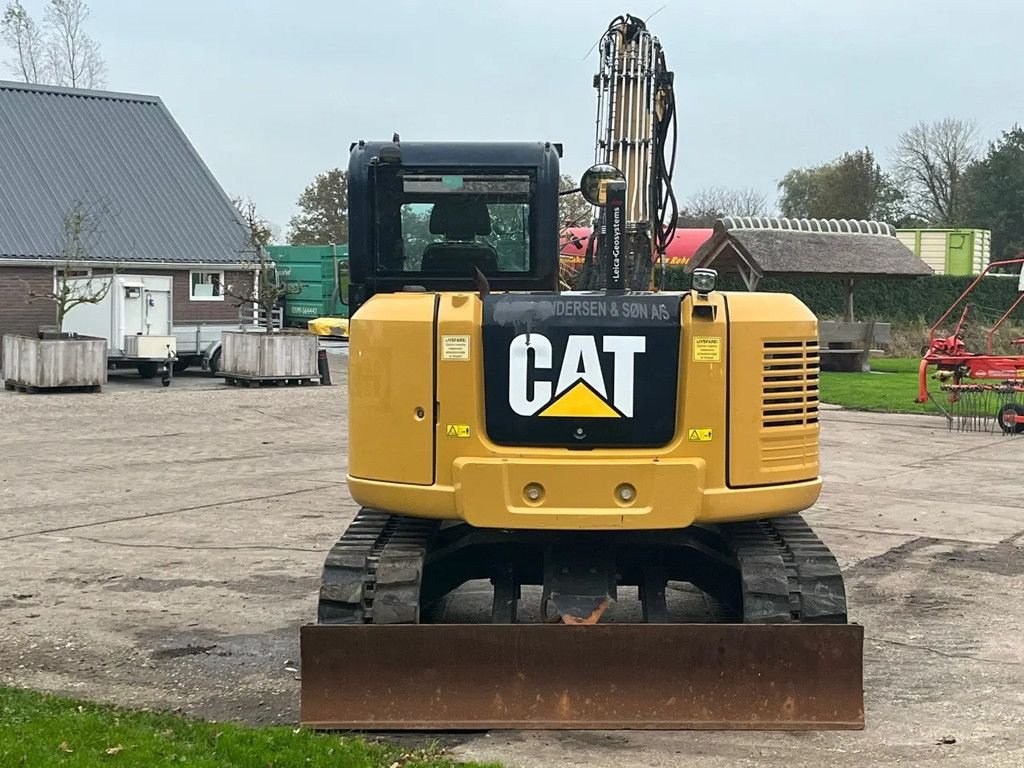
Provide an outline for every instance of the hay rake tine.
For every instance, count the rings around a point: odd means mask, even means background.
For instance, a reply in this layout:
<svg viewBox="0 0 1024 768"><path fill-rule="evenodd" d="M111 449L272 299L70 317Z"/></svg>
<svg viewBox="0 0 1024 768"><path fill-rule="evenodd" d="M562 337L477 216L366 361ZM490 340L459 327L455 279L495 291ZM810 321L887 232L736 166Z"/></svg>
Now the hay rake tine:
<svg viewBox="0 0 1024 768"><path fill-rule="evenodd" d="M935 399L933 400L947 418L947 426L952 431L955 422L957 432L970 432L993 433L999 428L999 415L1008 404L1024 404L1024 381L1010 380L997 384L942 384L941 390L947 394L949 406L945 407ZM1005 435L1013 435L1013 431L998 430Z"/></svg>

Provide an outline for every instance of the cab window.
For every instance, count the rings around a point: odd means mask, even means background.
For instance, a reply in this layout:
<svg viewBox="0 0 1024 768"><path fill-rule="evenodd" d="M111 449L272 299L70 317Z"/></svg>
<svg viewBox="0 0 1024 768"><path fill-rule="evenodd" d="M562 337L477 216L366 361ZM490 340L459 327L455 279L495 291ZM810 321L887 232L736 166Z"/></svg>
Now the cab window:
<svg viewBox="0 0 1024 768"><path fill-rule="evenodd" d="M485 274L524 273L531 271L530 203L531 181L529 176L503 176L447 174L409 174L403 176L397 219L397 231L391 236L390 247L382 247L380 266L389 272L442 274L470 276L476 268Z"/></svg>

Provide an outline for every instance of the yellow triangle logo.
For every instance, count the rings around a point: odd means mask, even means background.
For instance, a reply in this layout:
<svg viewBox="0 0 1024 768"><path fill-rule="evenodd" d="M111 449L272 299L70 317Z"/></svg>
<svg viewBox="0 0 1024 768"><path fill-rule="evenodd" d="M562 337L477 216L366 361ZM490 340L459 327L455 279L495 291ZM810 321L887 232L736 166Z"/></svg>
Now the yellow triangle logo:
<svg viewBox="0 0 1024 768"><path fill-rule="evenodd" d="M612 418L621 418L621 414L604 401L591 387L581 380L579 381L538 414L542 417Z"/></svg>

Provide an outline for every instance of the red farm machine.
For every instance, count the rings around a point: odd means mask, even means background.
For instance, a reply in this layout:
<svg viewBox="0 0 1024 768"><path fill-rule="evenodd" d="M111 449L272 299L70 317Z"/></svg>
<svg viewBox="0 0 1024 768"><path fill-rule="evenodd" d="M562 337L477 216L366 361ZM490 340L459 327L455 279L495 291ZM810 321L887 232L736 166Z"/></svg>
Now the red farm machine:
<svg viewBox="0 0 1024 768"><path fill-rule="evenodd" d="M1024 302L1023 290L1005 311L995 310L998 317L993 321L980 319L980 312L994 311L971 301L971 296L990 270L1024 265L1024 257L990 264L960 296L930 329L928 347L920 362L918 403L932 401L946 416L951 429L955 423L960 431L993 431L996 425L1006 434L1024 433L1024 338L1004 338L1008 320ZM928 389L928 369L935 366L934 377L940 381L940 390L946 395L945 402ZM959 317L951 333L943 336L940 330L959 309Z"/></svg>

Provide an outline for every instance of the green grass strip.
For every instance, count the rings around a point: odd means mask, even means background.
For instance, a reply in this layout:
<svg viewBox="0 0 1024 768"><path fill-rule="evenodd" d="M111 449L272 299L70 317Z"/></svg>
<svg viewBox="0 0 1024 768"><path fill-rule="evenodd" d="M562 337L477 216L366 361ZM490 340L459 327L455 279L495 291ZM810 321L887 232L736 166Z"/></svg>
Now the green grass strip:
<svg viewBox="0 0 1024 768"><path fill-rule="evenodd" d="M367 741L363 737L320 733L283 726L249 727L241 724L204 722L161 713L125 710L0 686L0 764L3 768L65 766L84 768L119 766L154 768L165 766L197 768L384 768L448 768L461 764L447 758L437 746L411 752L394 746Z"/></svg>
<svg viewBox="0 0 1024 768"><path fill-rule="evenodd" d="M842 406L850 409L880 412L940 415L939 410L930 402L922 404L914 402L918 392L918 358L879 358L871 360L872 373L846 373L824 372L820 374L820 398L822 402ZM941 403L945 398L936 381L929 379L928 383L929 391L936 393Z"/></svg>

